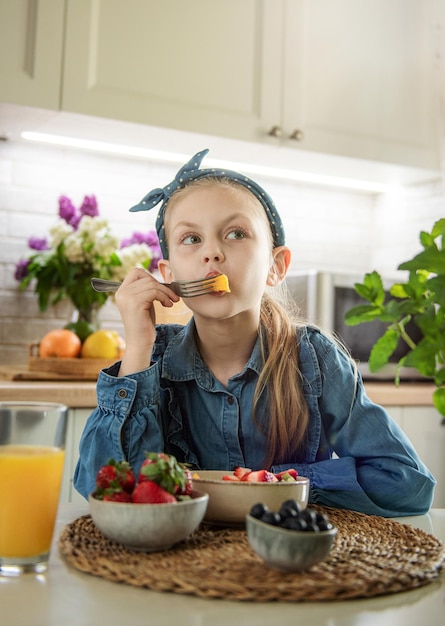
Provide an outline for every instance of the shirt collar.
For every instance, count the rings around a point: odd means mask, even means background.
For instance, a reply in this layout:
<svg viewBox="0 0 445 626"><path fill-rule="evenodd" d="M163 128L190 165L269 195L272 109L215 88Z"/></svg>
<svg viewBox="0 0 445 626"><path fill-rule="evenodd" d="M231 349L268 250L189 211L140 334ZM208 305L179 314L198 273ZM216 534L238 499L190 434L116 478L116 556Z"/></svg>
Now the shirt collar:
<svg viewBox="0 0 445 626"><path fill-rule="evenodd" d="M162 368L162 377L174 381L183 381L195 379L198 371L202 376L206 371L213 378L198 351L195 340L195 325L193 317L179 334L178 333L169 343L164 354ZM263 361L259 336L256 341L250 357L244 369L251 369L259 375L263 366Z"/></svg>

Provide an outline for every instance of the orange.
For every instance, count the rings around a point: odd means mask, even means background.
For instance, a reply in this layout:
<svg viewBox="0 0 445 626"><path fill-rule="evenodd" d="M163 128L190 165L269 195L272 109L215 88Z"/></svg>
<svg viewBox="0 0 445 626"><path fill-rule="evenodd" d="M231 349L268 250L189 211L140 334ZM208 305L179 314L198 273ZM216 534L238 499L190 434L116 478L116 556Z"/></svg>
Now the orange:
<svg viewBox="0 0 445 626"><path fill-rule="evenodd" d="M56 329L47 333L40 342L39 349L39 356L43 358L48 357L60 357L71 358L78 357L80 353L82 344L78 336L73 331L66 329Z"/></svg>

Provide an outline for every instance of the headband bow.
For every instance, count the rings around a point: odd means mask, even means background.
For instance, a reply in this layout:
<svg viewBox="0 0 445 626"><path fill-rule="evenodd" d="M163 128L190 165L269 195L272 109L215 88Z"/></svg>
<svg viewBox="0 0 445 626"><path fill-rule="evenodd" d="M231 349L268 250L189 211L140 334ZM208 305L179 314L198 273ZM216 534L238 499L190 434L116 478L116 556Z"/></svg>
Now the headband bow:
<svg viewBox="0 0 445 626"><path fill-rule="evenodd" d="M164 187L153 189L136 205L130 208L131 212L150 210L162 202L156 221L156 229L164 258L168 258L168 251L165 236L164 218L166 206L170 198L175 191L200 178L210 177L217 178L225 178L236 181L250 191L260 202L265 210L272 231L274 247L284 245L285 239L283 224L272 199L257 183L242 174L233 171L214 168L199 170L203 158L210 151L206 149L197 153L183 166L178 171L173 181Z"/></svg>

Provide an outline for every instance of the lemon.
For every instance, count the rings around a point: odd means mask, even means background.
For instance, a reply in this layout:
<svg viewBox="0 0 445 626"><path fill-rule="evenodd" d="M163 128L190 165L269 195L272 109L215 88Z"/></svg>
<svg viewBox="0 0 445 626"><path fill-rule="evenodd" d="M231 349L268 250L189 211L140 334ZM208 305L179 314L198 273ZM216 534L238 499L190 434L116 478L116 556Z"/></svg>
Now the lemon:
<svg viewBox="0 0 445 626"><path fill-rule="evenodd" d="M81 352L81 358L93 358L116 359L121 357L125 346L123 340L116 331L106 330L100 330L94 332L87 337L82 345Z"/></svg>

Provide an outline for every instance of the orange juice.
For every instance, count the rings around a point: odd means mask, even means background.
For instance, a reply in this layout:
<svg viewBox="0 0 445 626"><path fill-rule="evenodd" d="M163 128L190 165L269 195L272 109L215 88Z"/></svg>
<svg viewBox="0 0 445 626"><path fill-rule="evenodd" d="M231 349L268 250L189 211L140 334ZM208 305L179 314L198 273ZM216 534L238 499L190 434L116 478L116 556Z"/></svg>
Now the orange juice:
<svg viewBox="0 0 445 626"><path fill-rule="evenodd" d="M35 556L47 553L50 549L58 504L64 461L64 450L52 447L29 445L2 445L0 449L0 557L24 557Z"/></svg>

